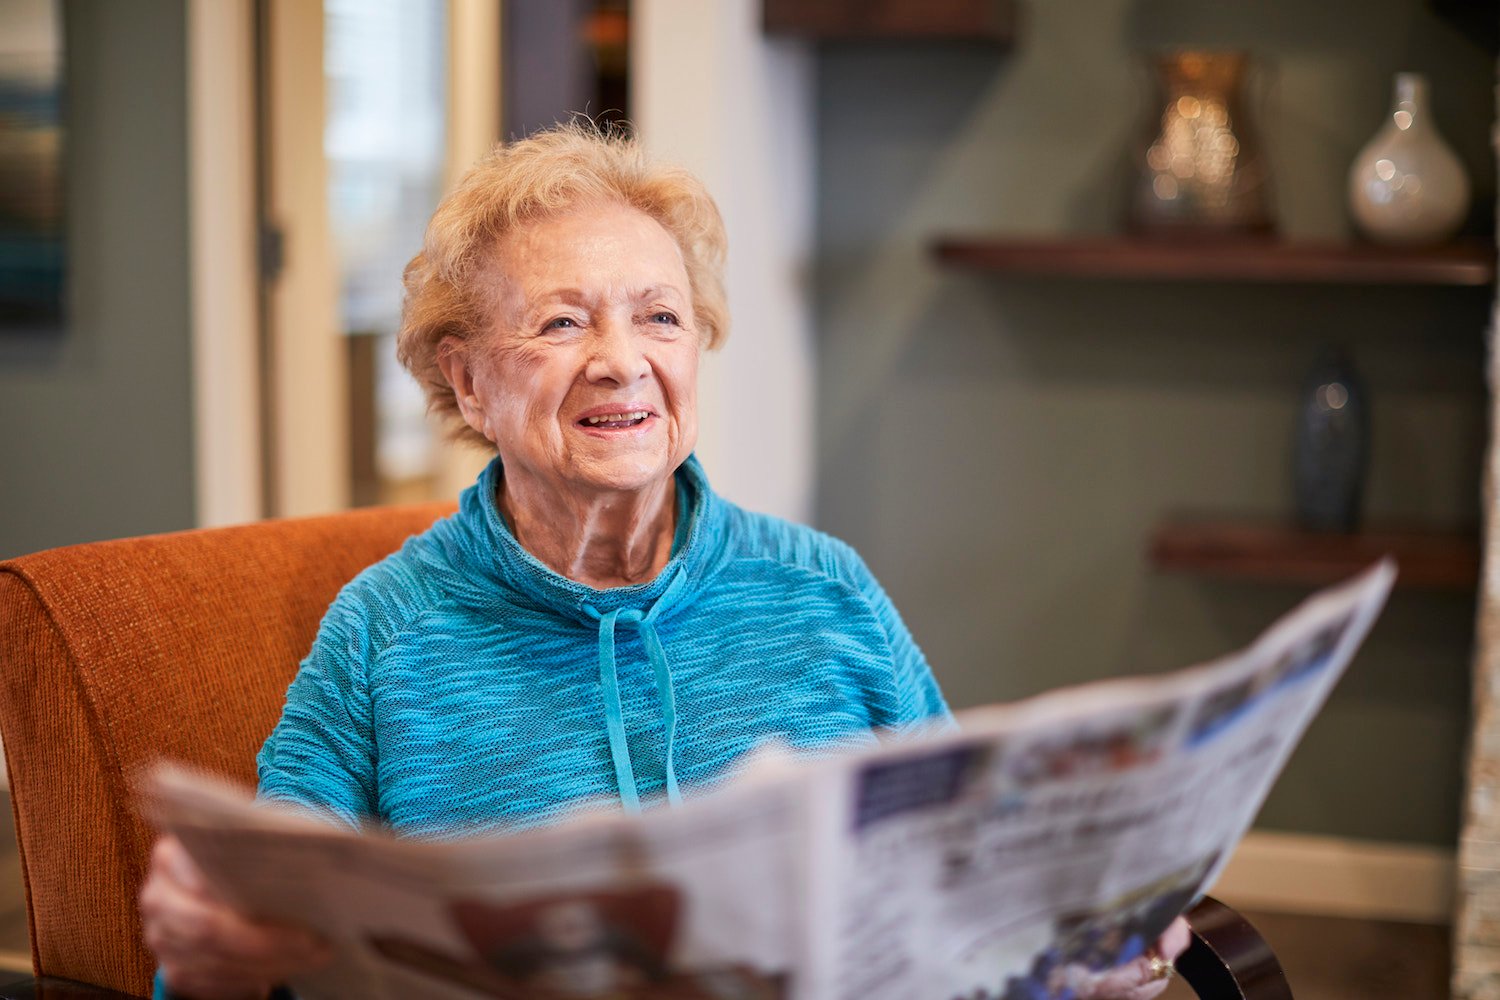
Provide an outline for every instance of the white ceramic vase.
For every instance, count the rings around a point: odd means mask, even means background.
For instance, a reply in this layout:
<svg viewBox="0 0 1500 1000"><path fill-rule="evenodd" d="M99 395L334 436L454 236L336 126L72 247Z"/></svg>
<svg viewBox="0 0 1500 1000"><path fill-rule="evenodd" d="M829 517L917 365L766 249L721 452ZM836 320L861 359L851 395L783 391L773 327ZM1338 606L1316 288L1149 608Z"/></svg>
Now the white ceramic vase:
<svg viewBox="0 0 1500 1000"><path fill-rule="evenodd" d="M1427 79L1418 73L1400 73L1395 76L1394 105L1385 125L1360 152L1351 169L1349 180L1349 207L1360 232L1373 241L1389 245L1420 246L1440 243L1452 237L1462 225L1470 205L1470 184L1461 162L1438 132L1429 108Z"/></svg>

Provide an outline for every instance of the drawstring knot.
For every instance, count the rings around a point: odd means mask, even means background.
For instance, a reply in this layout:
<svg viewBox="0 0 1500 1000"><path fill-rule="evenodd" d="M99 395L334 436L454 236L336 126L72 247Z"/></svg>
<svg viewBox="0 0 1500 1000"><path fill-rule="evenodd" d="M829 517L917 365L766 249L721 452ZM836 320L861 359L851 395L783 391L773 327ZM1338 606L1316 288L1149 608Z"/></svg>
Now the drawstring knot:
<svg viewBox="0 0 1500 1000"><path fill-rule="evenodd" d="M640 812L640 801L625 733L616 666L615 634L620 624L634 625L640 634L653 672L656 688L661 704L666 739L665 750L665 780L668 800L674 806L681 803L674 767L674 749L676 722L675 700L669 663L656 628L656 622L683 585L686 574L684 569L679 568L662 594L647 612L634 608L616 609L602 613L591 605L584 605L582 610L599 623L599 674L604 696L607 733L621 800L628 813Z"/></svg>

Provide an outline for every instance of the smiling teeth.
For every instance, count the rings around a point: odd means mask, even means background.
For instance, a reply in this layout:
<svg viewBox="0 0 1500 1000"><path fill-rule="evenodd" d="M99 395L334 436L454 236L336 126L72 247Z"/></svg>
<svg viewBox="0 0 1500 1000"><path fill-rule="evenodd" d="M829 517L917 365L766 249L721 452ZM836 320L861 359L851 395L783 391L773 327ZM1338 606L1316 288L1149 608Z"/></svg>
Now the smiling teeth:
<svg viewBox="0 0 1500 1000"><path fill-rule="evenodd" d="M586 417L586 421L591 425L596 425L602 423L613 423L643 420L649 416L648 411L634 411L625 413Z"/></svg>

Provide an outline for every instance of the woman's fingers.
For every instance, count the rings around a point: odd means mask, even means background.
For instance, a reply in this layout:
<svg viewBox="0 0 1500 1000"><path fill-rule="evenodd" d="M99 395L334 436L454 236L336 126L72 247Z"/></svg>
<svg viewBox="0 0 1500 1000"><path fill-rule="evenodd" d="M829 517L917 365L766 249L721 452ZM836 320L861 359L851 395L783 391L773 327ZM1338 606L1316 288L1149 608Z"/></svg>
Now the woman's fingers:
<svg viewBox="0 0 1500 1000"><path fill-rule="evenodd" d="M1186 950L1191 941L1191 932L1184 918L1178 916L1157 941L1148 953L1107 972L1093 977L1077 991L1078 1000L1153 1000L1166 990L1172 974L1168 966Z"/></svg>
<svg viewBox="0 0 1500 1000"><path fill-rule="evenodd" d="M303 930L249 921L221 904L167 891L150 901L154 918L147 921L147 942L157 954L166 980L180 993L212 999L262 995L272 986L324 964L330 957L327 947ZM149 903L143 899L143 914Z"/></svg>
<svg viewBox="0 0 1500 1000"><path fill-rule="evenodd" d="M327 947L311 933L295 928L249 920L222 903L186 892L171 884L147 885L142 895L141 906L147 929L147 943L160 952L210 954L225 962L236 963L252 968L283 964L299 968L324 957Z"/></svg>
<svg viewBox="0 0 1500 1000"><path fill-rule="evenodd" d="M164 976L174 991L210 1000L265 996L272 985L325 963L331 956L326 944L305 930L248 919L214 897L200 873L179 843L165 837L152 854L152 867L139 898L146 942L157 956Z"/></svg>
<svg viewBox="0 0 1500 1000"><path fill-rule="evenodd" d="M1184 917L1180 916L1173 921L1156 942L1155 949L1156 953L1164 959L1170 961L1175 961L1189 946L1191 939L1191 930Z"/></svg>
<svg viewBox="0 0 1500 1000"><path fill-rule="evenodd" d="M1160 974L1149 956L1142 956L1093 978L1077 990L1078 1000L1152 1000L1165 991L1171 976Z"/></svg>
<svg viewBox="0 0 1500 1000"><path fill-rule="evenodd" d="M177 837L167 834L159 838L153 846L150 862L152 875L161 874L184 890L205 895L209 891L201 872Z"/></svg>

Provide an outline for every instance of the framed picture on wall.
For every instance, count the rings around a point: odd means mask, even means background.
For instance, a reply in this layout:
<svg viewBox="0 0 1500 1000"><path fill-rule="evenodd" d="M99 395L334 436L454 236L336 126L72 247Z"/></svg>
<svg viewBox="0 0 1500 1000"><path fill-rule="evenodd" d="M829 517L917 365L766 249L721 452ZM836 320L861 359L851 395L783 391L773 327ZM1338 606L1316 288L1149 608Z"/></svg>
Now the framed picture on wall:
<svg viewBox="0 0 1500 1000"><path fill-rule="evenodd" d="M49 331L61 328L66 264L63 182L63 69L61 0L7 0L0 4L0 335Z"/></svg>

